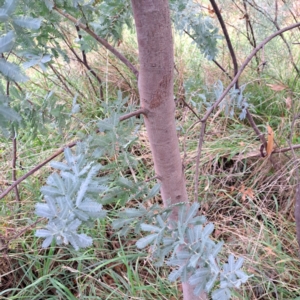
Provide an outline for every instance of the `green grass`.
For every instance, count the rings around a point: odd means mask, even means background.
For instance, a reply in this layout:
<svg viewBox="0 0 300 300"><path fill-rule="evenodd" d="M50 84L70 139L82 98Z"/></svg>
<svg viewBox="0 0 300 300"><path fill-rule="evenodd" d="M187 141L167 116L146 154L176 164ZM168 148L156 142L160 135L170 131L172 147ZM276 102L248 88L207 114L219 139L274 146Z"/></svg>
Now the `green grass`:
<svg viewBox="0 0 300 300"><path fill-rule="evenodd" d="M250 155L259 152L260 142L247 121L238 119L239 112L231 119L217 109L208 121L206 138L200 163L199 196L202 211L215 225L214 239L226 241L222 255L224 259L228 253L245 258L244 270L253 275L247 284L234 293L233 299L295 299L299 298L300 271L293 213L296 181L294 160L282 154L273 155L279 165L275 166L266 158ZM19 211L13 191L0 202L0 242L3 237L10 239L9 248L0 251L0 299L150 299L182 299L179 285L169 283L167 279L170 270L166 268L156 269L149 259L148 253L139 251L134 245L139 236L131 234L126 240L113 231L110 224L115 215L113 205L108 206L109 218L103 221L96 221L93 227L85 230L94 240L93 247L77 252L68 247L57 247L53 245L45 250L41 248L41 241L34 236L35 228L28 227L38 218L34 215L34 204L42 200L39 190L52 170L46 166L20 184L21 207ZM54 66L69 79L67 83L72 93L62 87L53 72L49 72L44 82L40 74L32 73L38 84L33 81L26 85L32 94L32 103L42 107L44 97L50 89L54 89L55 95L66 111L70 110L76 89L84 95L77 98L82 110L75 118L64 114L67 125L62 131L52 125L57 119L53 110L49 123L35 132L28 126L18 131L18 178L51 155L58 148L84 134L89 133L97 120L105 117L102 103L94 92L87 75L79 72L77 64L71 65L71 71L57 60ZM294 81L294 73L290 70L288 56L280 56L269 48L268 67L262 77L255 81L257 74L250 68L246 70L240 82L249 83L246 88L254 117L261 131L266 133L266 124L270 125L274 131L278 146L286 146L293 116L300 109L297 101L300 92L299 81ZM175 74L175 97L182 96L182 84L189 79L189 90L185 100L190 104L192 99L196 104L195 110L202 116L206 110L199 94L212 98L213 86L217 79L228 80L215 65L203 59L196 48L188 42L188 38L176 36L175 59L177 70ZM104 51L87 54L95 68L102 76L106 104L117 98L117 90L121 89L130 103L138 104L137 84L134 78L127 69ZM186 108L177 106L177 126L182 128L179 135L180 145L186 168L185 172L189 195L193 198L195 166L200 126L196 117ZM147 134L142 126L139 135L139 141L131 150L132 154L137 155L139 162L135 170L138 180L150 179L154 174ZM0 139L0 187L3 191L11 182L11 140ZM123 53L137 65L136 39L132 33L126 32L122 48ZM266 84L275 84L283 82L289 89L279 92L274 91ZM293 109L287 109L285 99L291 93L294 103ZM300 142L298 121L292 139L295 144ZM231 64L225 50L219 54L224 65ZM274 50L281 43L274 41ZM247 45L238 50L250 50ZM113 157L106 157L107 161L114 161ZM236 37L235 44L241 41ZM284 64L277 68L280 61ZM42 227L43 221L36 227ZM160 201L158 196L153 201Z"/></svg>

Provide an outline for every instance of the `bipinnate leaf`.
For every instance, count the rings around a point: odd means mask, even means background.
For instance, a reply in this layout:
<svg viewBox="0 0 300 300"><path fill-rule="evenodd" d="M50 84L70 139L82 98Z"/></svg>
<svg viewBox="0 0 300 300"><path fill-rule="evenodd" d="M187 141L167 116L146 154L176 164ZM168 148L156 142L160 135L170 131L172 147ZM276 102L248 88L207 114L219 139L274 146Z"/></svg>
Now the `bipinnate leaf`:
<svg viewBox="0 0 300 300"><path fill-rule="evenodd" d="M83 221L88 221L89 217L88 213L85 212L81 210L77 209L73 209L74 214L75 212L76 217Z"/></svg>
<svg viewBox="0 0 300 300"><path fill-rule="evenodd" d="M156 232L157 232L157 233L161 231L162 229L156 226L148 224L143 223L141 224L141 228L143 231Z"/></svg>
<svg viewBox="0 0 300 300"><path fill-rule="evenodd" d="M21 118L19 114L14 110L4 104L4 105L0 103L0 112L1 118L5 118L8 121L21 121Z"/></svg>
<svg viewBox="0 0 300 300"><path fill-rule="evenodd" d="M52 186L42 186L44 187L40 187L42 188L40 189L43 194L46 195L52 196L54 197L60 195L61 195L58 189Z"/></svg>
<svg viewBox="0 0 300 300"><path fill-rule="evenodd" d="M80 111L80 106L77 102L77 100L78 94L76 94L73 98L72 104L72 108L71 113L74 114L79 113ZM50 59L51 61L51 58Z"/></svg>
<svg viewBox="0 0 300 300"><path fill-rule="evenodd" d="M220 269L216 262L216 260L214 256L210 255L209 254L208 258L210 265L210 266L212 273L217 274L220 272Z"/></svg>
<svg viewBox="0 0 300 300"><path fill-rule="evenodd" d="M9 17L4 10L0 8L0 22L4 22L3 23L7 21Z"/></svg>
<svg viewBox="0 0 300 300"><path fill-rule="evenodd" d="M212 300L229 300L231 297L231 293L229 289L227 288L223 288L225 289L218 289L212 292Z"/></svg>
<svg viewBox="0 0 300 300"><path fill-rule="evenodd" d="M76 200L76 206L78 207L83 199L87 191L88 187L92 180L92 177L96 174L99 169L98 167L94 166L93 166L89 172L86 178L82 183L78 192L78 194Z"/></svg>
<svg viewBox="0 0 300 300"><path fill-rule="evenodd" d="M208 237L214 230L214 224L212 223L208 223L210 224L207 224L203 230L202 234L204 239L208 238Z"/></svg>
<svg viewBox="0 0 300 300"><path fill-rule="evenodd" d="M54 235L48 230L42 229L38 229L35 234L36 237L40 237L45 238L45 239L42 244L42 247L45 248L46 248L51 244L54 237Z"/></svg>
<svg viewBox="0 0 300 300"><path fill-rule="evenodd" d="M117 230L123 227L124 226L129 224L135 220L134 218L128 218L126 219L117 219L112 222L112 225L113 229Z"/></svg>
<svg viewBox="0 0 300 300"><path fill-rule="evenodd" d="M66 194L64 181L61 178L57 173L53 173L52 176L52 178L54 182L53 182L55 186L58 190L61 195L65 195Z"/></svg>
<svg viewBox="0 0 300 300"><path fill-rule="evenodd" d="M236 270L235 273L239 278L241 283L244 283L248 281L246 280L248 280L250 276L249 276L244 272L241 270Z"/></svg>
<svg viewBox="0 0 300 300"><path fill-rule="evenodd" d="M198 262L201 257L201 255L197 253L197 254L192 255L189 261L188 266L188 267L192 267L195 268Z"/></svg>
<svg viewBox="0 0 300 300"><path fill-rule="evenodd" d="M216 281L219 274L217 273L218 274L213 274L208 281L205 286L205 290L208 294L209 293L215 284Z"/></svg>
<svg viewBox="0 0 300 300"><path fill-rule="evenodd" d="M45 248L49 247L51 244L53 240L53 236L52 235L47 237L46 237L42 244L42 247Z"/></svg>
<svg viewBox="0 0 300 300"><path fill-rule="evenodd" d="M13 31L9 31L6 35L0 37L0 53L8 52L8 51L12 50L15 40L15 35Z"/></svg>
<svg viewBox="0 0 300 300"><path fill-rule="evenodd" d="M200 205L199 203L194 202L189 209L187 214L186 216L185 223L189 223L191 220L197 213L199 209Z"/></svg>
<svg viewBox="0 0 300 300"><path fill-rule="evenodd" d="M94 201L90 200L87 199L87 200L82 201L78 207L80 209L87 212L100 212L102 209L102 205Z"/></svg>
<svg viewBox="0 0 300 300"><path fill-rule="evenodd" d="M121 213L120 212L120 216L124 215L124 217L129 218L137 218L142 216L146 214L144 213L146 213L148 212L144 209L138 208L140 209L132 208L127 208L129 209L125 209L125 211Z"/></svg>
<svg viewBox="0 0 300 300"><path fill-rule="evenodd" d="M70 242L74 249L78 251L80 248L84 248L92 246L93 242L93 239L85 234L80 234L76 235L72 235L70 239Z"/></svg>
<svg viewBox="0 0 300 300"><path fill-rule="evenodd" d="M64 155L66 159L67 163L70 167L74 165L75 163L75 161L71 151L69 147L66 147L64 150Z"/></svg>
<svg viewBox="0 0 300 300"><path fill-rule="evenodd" d="M196 270L193 275L191 275L188 281L191 285L198 285L199 283L203 283L203 290L204 288L204 284L207 280L208 275L209 277L210 272L209 268L207 268L203 267L203 268Z"/></svg>
<svg viewBox="0 0 300 300"><path fill-rule="evenodd" d="M157 233L154 233L140 239L136 242L136 246L140 249L142 249L146 247L156 239L158 235Z"/></svg>
<svg viewBox="0 0 300 300"><path fill-rule="evenodd" d="M35 236L40 237L45 237L52 236L52 234L49 230L43 229L38 229L35 234Z"/></svg>
<svg viewBox="0 0 300 300"><path fill-rule="evenodd" d="M51 218L55 217L56 213L52 213L54 212L49 208L48 204L42 203L37 203L35 206L36 209L35 212L37 216L44 217L49 219L53 219Z"/></svg>
<svg viewBox="0 0 300 300"><path fill-rule="evenodd" d="M224 244L224 242L222 241L218 243L215 247L212 253L212 257L216 257L222 248L222 247Z"/></svg>
<svg viewBox="0 0 300 300"><path fill-rule="evenodd" d="M44 2L47 8L51 11L53 9L54 5L54 1L52 0L44 0Z"/></svg>
<svg viewBox="0 0 300 300"><path fill-rule="evenodd" d="M18 0L5 0L4 4L2 8L5 12L7 15L11 15L15 10L18 3Z"/></svg>
<svg viewBox="0 0 300 300"><path fill-rule="evenodd" d="M69 171L70 169L70 167L64 163L56 161L52 161L50 164L51 167L62 171Z"/></svg>
<svg viewBox="0 0 300 300"><path fill-rule="evenodd" d="M181 267L177 269L172 271L169 275L168 278L169 281L172 282L176 281L181 275L183 270L183 267Z"/></svg>
<svg viewBox="0 0 300 300"><path fill-rule="evenodd" d="M152 188L147 196L147 199L151 199L152 198L159 193L159 192L161 185L162 184L158 183L154 185L153 188Z"/></svg>
<svg viewBox="0 0 300 300"><path fill-rule="evenodd" d="M49 196L45 196L45 199L50 211L51 211L51 212L54 216L57 212L56 203L55 199Z"/></svg>
<svg viewBox="0 0 300 300"><path fill-rule="evenodd" d="M18 66L3 59L0 59L0 73L1 73L5 76L6 76L10 79L17 82L25 82L29 79L28 78L26 75L22 74L21 70Z"/></svg>
<svg viewBox="0 0 300 300"><path fill-rule="evenodd" d="M104 132L113 130L118 124L119 122L119 116L117 114L113 114L110 118L108 118L98 121L98 125L99 129L100 132Z"/></svg>
<svg viewBox="0 0 300 300"><path fill-rule="evenodd" d="M21 17L17 17L13 18L13 22L17 25L24 28L31 30L37 30L39 29L41 25L42 19L38 18L34 18L26 16L19 16Z"/></svg>
<svg viewBox="0 0 300 300"><path fill-rule="evenodd" d="M73 221L69 223L67 227L68 231L76 231L81 224L82 222L80 220L76 219L74 220Z"/></svg>

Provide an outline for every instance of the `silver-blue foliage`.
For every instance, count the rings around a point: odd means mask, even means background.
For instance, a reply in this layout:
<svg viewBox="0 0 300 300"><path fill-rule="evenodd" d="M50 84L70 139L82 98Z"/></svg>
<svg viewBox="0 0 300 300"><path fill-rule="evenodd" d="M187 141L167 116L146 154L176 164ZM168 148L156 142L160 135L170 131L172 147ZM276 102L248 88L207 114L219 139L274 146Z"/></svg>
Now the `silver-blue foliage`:
<svg viewBox="0 0 300 300"><path fill-rule="evenodd" d="M213 19L208 16L205 16L199 4L192 0L184 1L186 0L171 0L170 3L170 7L172 11L172 16L176 29L183 33L184 32L188 34L193 40L197 46L207 59L211 60L215 59L218 51L217 48L217 41L222 38L218 33L218 29L213 23Z"/></svg>
<svg viewBox="0 0 300 300"><path fill-rule="evenodd" d="M92 245L92 238L84 234L79 234L78 229L82 222L86 222L92 219L105 217L106 213L99 202L99 195L107 191L107 187L108 177L99 177L97 176L101 168L100 164L88 160L82 148L79 144L75 155L69 148L64 149L64 153L66 162L52 162L51 166L59 171L59 173L55 172L50 175L47 180L47 185L41 188L41 191L44 196L45 203L36 203L36 215L49 219L45 229L40 229L36 231L36 236L45 238L42 247L48 247L54 239L57 245L70 243L76 250Z"/></svg>
<svg viewBox="0 0 300 300"><path fill-rule="evenodd" d="M188 282L194 286L194 294L198 295L202 292L211 293L212 299L226 300L230 299L231 295L230 289L239 287L248 280L249 276L241 270L243 259L239 258L236 262L232 254L228 258L228 263L221 265L218 258L218 255L222 248L223 242L215 242L209 237L214 229L214 224L206 222L206 218L202 216L197 216L199 204L194 202L188 209L184 203L180 205L179 209L178 222L170 221L168 217L170 210L166 210L162 215L158 214L153 217L154 224L141 224L141 230L151 233L150 234L138 240L136 244L138 248L143 248L150 245L152 259L160 266L164 262L175 269L169 274L169 280L172 281L179 279L183 282ZM220 288L213 290L217 282L220 282Z"/></svg>

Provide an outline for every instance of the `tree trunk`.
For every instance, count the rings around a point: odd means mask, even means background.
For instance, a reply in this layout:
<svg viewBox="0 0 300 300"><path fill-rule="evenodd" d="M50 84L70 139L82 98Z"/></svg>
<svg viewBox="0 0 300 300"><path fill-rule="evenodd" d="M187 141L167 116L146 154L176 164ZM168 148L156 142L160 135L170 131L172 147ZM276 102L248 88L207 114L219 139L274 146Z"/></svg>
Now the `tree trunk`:
<svg viewBox="0 0 300 300"><path fill-rule="evenodd" d="M141 107L147 111L145 118L145 122L153 158L156 175L161 183L161 194L165 207L180 202L188 202L185 180L179 148L175 122L175 106L173 94L173 74L174 64L173 45L170 15L168 0L132 0L133 10L137 33L139 53L140 69L138 83ZM194 296L192 287L188 283L184 283L183 288L184 300L207 299ZM172 219L177 219L177 209L173 209L171 216Z"/></svg>

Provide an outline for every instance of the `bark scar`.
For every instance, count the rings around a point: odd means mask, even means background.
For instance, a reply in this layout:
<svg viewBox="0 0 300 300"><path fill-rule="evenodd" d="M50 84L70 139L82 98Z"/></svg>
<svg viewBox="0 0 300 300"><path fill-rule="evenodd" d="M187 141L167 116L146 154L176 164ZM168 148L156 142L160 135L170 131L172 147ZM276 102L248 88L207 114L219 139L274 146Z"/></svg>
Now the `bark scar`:
<svg viewBox="0 0 300 300"><path fill-rule="evenodd" d="M165 74L159 84L159 86L155 93L154 94L150 102L150 107L151 109L159 107L164 101L166 94L165 90L167 89L172 77L172 74Z"/></svg>

